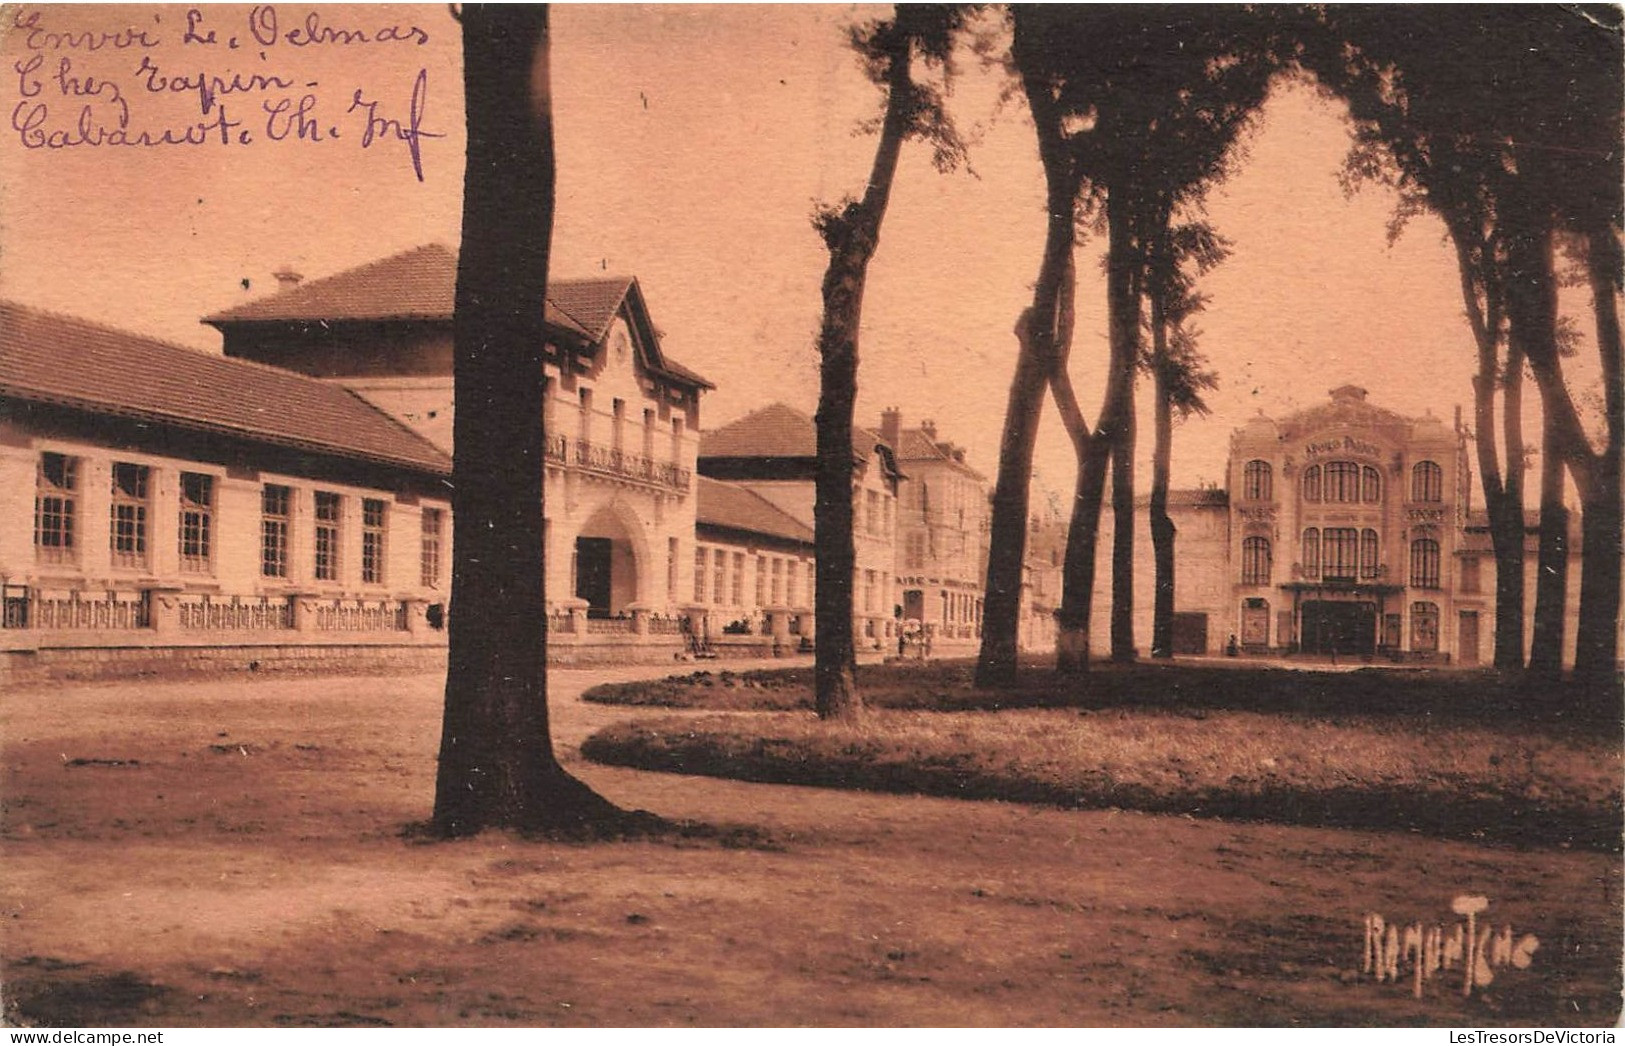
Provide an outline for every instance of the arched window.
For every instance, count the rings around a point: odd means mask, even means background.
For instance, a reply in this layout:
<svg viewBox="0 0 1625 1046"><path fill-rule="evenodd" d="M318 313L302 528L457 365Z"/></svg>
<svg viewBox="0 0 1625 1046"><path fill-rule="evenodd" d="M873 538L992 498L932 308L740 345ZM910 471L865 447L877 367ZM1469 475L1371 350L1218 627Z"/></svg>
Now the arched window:
<svg viewBox="0 0 1625 1046"><path fill-rule="evenodd" d="M1362 469L1362 501L1366 503L1376 503L1381 501L1381 478L1380 473L1376 468L1365 465Z"/></svg>
<svg viewBox="0 0 1625 1046"><path fill-rule="evenodd" d="M1416 502L1442 502L1442 468L1432 461L1421 461L1414 466L1412 472L1412 500Z"/></svg>
<svg viewBox="0 0 1625 1046"><path fill-rule="evenodd" d="M1319 502L1322 496L1321 483L1321 468L1317 464L1304 468L1302 482L1303 500L1310 502Z"/></svg>
<svg viewBox="0 0 1625 1046"><path fill-rule="evenodd" d="M1302 541L1302 568L1305 578L1317 578L1320 573L1320 531L1316 528L1308 528L1303 532Z"/></svg>
<svg viewBox="0 0 1625 1046"><path fill-rule="evenodd" d="M1272 498L1272 470L1270 464L1265 461L1256 459L1247 462L1244 469L1243 497L1247 500L1268 500Z"/></svg>
<svg viewBox="0 0 1625 1046"><path fill-rule="evenodd" d="M1377 531L1368 528L1361 531L1360 535L1359 566L1361 579L1368 579L1376 578L1379 572L1378 557L1379 547Z"/></svg>
<svg viewBox="0 0 1625 1046"><path fill-rule="evenodd" d="M1358 531L1353 528L1327 528L1322 534L1323 554L1323 578L1328 581L1352 581L1356 579L1358 547Z"/></svg>
<svg viewBox="0 0 1625 1046"><path fill-rule="evenodd" d="M1419 652L1436 652L1439 647L1439 613L1437 604L1430 602L1416 602L1411 605L1411 619L1412 629L1411 650Z"/></svg>
<svg viewBox="0 0 1625 1046"><path fill-rule="evenodd" d="M1242 584L1263 585L1269 583L1271 571L1271 546L1268 538L1255 536L1244 539L1242 549L1243 568L1242 573Z"/></svg>
<svg viewBox="0 0 1625 1046"><path fill-rule="evenodd" d="M1325 500L1329 502L1346 503L1358 502L1360 493L1360 466L1353 462L1330 462L1325 467L1325 483L1324 492Z"/></svg>
<svg viewBox="0 0 1625 1046"><path fill-rule="evenodd" d="M1429 538L1420 538L1411 542L1411 586L1420 588L1433 589L1440 587L1440 547L1436 540Z"/></svg>

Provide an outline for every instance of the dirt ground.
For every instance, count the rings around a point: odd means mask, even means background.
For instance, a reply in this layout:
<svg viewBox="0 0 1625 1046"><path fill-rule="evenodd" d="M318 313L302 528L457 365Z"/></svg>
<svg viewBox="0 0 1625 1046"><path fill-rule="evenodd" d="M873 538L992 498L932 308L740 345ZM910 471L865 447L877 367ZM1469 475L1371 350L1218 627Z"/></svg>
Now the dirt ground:
<svg viewBox="0 0 1625 1046"><path fill-rule="evenodd" d="M1613 1025L1620 1015L1621 865L1619 855L1480 846L1403 833L1323 829L817 790L603 768L582 762L575 748L590 731L638 711L580 703L584 686L653 673L649 668L553 673L555 732L565 762L620 805L757 832L591 845L533 842L497 835L452 843L413 842L400 829L429 813L441 687L435 677L260 679L64 686L0 694L0 841L0 982L7 1022L74 1026L553 1025ZM1361 973L1364 914L1453 925L1451 899L1482 893L1494 925L1540 938L1528 969L1497 968L1494 983L1463 998L1459 967L1412 998L1410 983L1380 983Z"/></svg>

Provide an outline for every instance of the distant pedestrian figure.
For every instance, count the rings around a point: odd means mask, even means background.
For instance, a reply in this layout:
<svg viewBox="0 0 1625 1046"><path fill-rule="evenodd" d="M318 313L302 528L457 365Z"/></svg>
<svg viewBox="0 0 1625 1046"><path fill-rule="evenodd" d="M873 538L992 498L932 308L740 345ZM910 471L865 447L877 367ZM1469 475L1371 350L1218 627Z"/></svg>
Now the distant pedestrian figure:
<svg viewBox="0 0 1625 1046"><path fill-rule="evenodd" d="M1225 650L1227 657L1237 657L1239 653L1239 647L1237 637L1232 633L1228 639Z"/></svg>

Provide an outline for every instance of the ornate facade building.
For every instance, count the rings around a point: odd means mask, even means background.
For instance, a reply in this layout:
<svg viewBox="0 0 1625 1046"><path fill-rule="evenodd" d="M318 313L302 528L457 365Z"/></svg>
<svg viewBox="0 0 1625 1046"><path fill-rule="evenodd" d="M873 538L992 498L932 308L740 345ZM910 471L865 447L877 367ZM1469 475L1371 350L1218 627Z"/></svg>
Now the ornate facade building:
<svg viewBox="0 0 1625 1046"><path fill-rule="evenodd" d="M986 479L967 463L965 450L939 437L934 421L925 420L918 427L904 427L900 410L893 408L882 413L879 436L893 449L906 478L899 491L895 561L896 599L905 628L920 627L930 638L934 654L972 654L979 645L991 514Z"/></svg>
<svg viewBox="0 0 1625 1046"><path fill-rule="evenodd" d="M1472 464L1463 429L1432 416L1406 417L1371 404L1364 389L1347 384L1331 391L1328 402L1276 419L1258 415L1231 434L1226 489L1172 491L1169 508L1177 526L1174 653L1218 654L1231 644L1242 654L1301 655L1332 658L1401 660L1476 665L1491 660L1496 568L1481 515L1472 509ZM1148 523L1136 526L1135 638L1150 641L1153 575ZM1098 651L1106 641L1111 516L1103 513L1093 643ZM1537 520L1527 526L1531 601Z"/></svg>

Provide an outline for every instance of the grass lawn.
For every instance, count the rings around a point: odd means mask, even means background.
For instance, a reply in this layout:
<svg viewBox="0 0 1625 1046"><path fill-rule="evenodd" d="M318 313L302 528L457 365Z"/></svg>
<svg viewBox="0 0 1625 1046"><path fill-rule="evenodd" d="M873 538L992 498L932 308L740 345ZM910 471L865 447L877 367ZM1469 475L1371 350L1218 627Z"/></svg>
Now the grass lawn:
<svg viewBox="0 0 1625 1046"><path fill-rule="evenodd" d="M857 725L824 724L797 710L811 703L808 671L697 674L586 692L587 700L665 707L733 709L729 714L644 717L617 723L586 741L583 754L606 763L758 781L1284 821L1289 823L1411 829L1445 837L1614 851L1620 848L1622 759L1619 730L1596 718L1564 716L1562 704L1519 718L1519 690L1456 674L1404 672L1300 673L1283 670L1148 668L1098 672L1083 686L1034 671L1013 694L975 691L965 665L892 665L868 669L860 680L872 709Z"/></svg>

